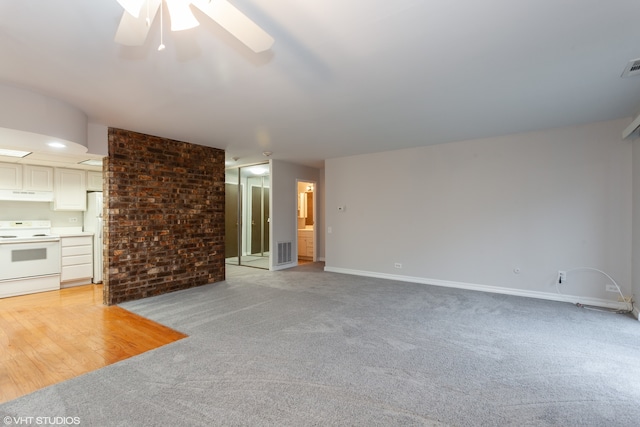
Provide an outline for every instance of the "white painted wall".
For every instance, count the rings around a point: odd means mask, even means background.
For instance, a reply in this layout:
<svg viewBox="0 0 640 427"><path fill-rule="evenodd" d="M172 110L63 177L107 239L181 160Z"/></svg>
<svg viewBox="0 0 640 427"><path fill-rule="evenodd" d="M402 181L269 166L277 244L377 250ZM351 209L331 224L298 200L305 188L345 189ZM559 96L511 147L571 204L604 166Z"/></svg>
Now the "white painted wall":
<svg viewBox="0 0 640 427"><path fill-rule="evenodd" d="M603 270L613 277L628 295L631 291L632 263L632 146L620 136L629 120L617 120L574 127L326 160L326 227L333 229L326 239L326 270L488 290L554 299L556 271L582 267L591 267ZM617 295L605 292L606 277L594 272L570 272L568 282L561 287L562 294L579 296L583 303L617 301ZM338 212L338 206L346 206L345 212ZM402 269L394 268L394 263L402 263Z"/></svg>
<svg viewBox="0 0 640 427"><path fill-rule="evenodd" d="M11 201L0 201L0 220L6 221L11 220L50 220L53 227L59 228L66 227L82 227L84 218L84 212L80 211L55 211L51 209L51 202L33 202Z"/></svg>
<svg viewBox="0 0 640 427"><path fill-rule="evenodd" d="M107 126L95 123L88 123L87 127L88 153L101 155L108 156L108 128Z"/></svg>
<svg viewBox="0 0 640 427"><path fill-rule="evenodd" d="M640 304L640 141L637 139L632 143L633 147L633 229L632 233L633 239L633 296L636 303L635 312L637 318L640 314L637 304Z"/></svg>
<svg viewBox="0 0 640 427"><path fill-rule="evenodd" d="M6 85L0 85L0 127L35 133L55 137L82 145L87 147L87 117L85 113L73 106L57 99L48 97L28 90ZM6 145L11 145L11 141L2 141Z"/></svg>
<svg viewBox="0 0 640 427"><path fill-rule="evenodd" d="M271 262L271 269L278 269L291 267L297 265L297 180L304 180L316 182L319 188L319 169L298 165L275 159L271 159ZM284 265L276 266L277 242L289 242L293 242L293 263ZM322 213L324 209L318 200L317 212Z"/></svg>

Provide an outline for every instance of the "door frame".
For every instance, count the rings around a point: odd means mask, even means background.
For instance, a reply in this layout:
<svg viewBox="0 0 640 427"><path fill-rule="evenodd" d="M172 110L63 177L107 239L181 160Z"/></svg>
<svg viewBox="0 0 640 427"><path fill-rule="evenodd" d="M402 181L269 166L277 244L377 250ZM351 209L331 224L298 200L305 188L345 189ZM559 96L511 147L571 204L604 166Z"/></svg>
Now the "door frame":
<svg viewBox="0 0 640 427"><path fill-rule="evenodd" d="M297 177L295 187L296 192L295 215L296 220L294 225L295 227L296 253L296 261L295 265L298 265L298 247L299 243L298 234L298 213L299 197L298 188L300 183L312 184L314 189L312 198L313 202L313 233L312 231L313 239L313 254L312 261L317 262L317 225L318 221L317 212L317 200L318 184L316 181Z"/></svg>
<svg viewBox="0 0 640 427"><path fill-rule="evenodd" d="M271 270L271 256L270 245L267 246L268 253L267 260L267 267L258 267L254 265L243 263L243 257L248 256L251 249L251 243L250 241L252 232L246 228L251 226L250 208L251 204L250 201L252 188L256 186L250 185L248 179L246 183L243 182L242 171L255 166L266 166L268 170L268 174L269 202L269 212L271 216L271 162L260 162L247 164L230 166L225 168L225 174L230 170L237 170L238 177L237 178L238 194L236 212L236 218L238 223L237 236L237 263L231 263L235 265ZM272 233L271 226L271 220L268 221L269 237ZM262 186L264 188L265 182L263 177ZM227 259L225 250L225 264Z"/></svg>

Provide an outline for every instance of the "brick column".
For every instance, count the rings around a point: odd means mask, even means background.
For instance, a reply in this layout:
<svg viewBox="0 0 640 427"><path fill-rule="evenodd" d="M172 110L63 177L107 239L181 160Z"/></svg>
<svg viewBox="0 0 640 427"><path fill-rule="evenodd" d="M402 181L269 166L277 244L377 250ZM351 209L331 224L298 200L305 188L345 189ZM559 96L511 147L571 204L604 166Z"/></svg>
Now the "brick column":
<svg viewBox="0 0 640 427"><path fill-rule="evenodd" d="M104 303L110 305L225 280L224 229L225 194L224 189L224 150L112 128L108 128L109 154L104 164L105 178L105 252Z"/></svg>

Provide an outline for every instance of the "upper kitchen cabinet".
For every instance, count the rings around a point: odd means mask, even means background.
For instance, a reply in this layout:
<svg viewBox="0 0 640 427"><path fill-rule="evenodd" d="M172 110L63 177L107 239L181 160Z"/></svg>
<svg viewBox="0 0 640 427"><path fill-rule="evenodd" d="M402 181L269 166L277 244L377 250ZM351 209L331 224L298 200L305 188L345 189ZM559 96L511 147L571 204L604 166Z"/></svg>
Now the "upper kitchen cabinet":
<svg viewBox="0 0 640 427"><path fill-rule="evenodd" d="M21 190L23 185L23 172L22 165L13 163L0 163L0 189L13 190Z"/></svg>
<svg viewBox="0 0 640 427"><path fill-rule="evenodd" d="M73 169L55 168L54 176L55 180L54 193L54 210L77 211L86 211L86 193L87 189L86 180L86 171Z"/></svg>
<svg viewBox="0 0 640 427"><path fill-rule="evenodd" d="M103 183L102 172L87 171L87 191L103 191Z"/></svg>
<svg viewBox="0 0 640 427"><path fill-rule="evenodd" d="M31 191L53 191L54 188L53 171L52 167L30 165L23 165L24 170L23 181L23 189Z"/></svg>

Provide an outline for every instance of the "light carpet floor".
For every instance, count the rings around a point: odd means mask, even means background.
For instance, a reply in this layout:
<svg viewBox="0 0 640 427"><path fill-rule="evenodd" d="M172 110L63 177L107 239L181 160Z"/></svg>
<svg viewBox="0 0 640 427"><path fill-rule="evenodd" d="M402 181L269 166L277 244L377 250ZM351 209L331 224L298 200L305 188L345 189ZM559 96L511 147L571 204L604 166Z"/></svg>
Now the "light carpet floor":
<svg viewBox="0 0 640 427"><path fill-rule="evenodd" d="M276 272L229 266L227 281L121 305L125 308L190 335L185 339L0 405L0 417L56 416L77 417L83 426L209 426L213 425L304 426L638 426L640 421L640 322L628 316L585 310L569 304L322 272L322 264L316 263Z"/></svg>

